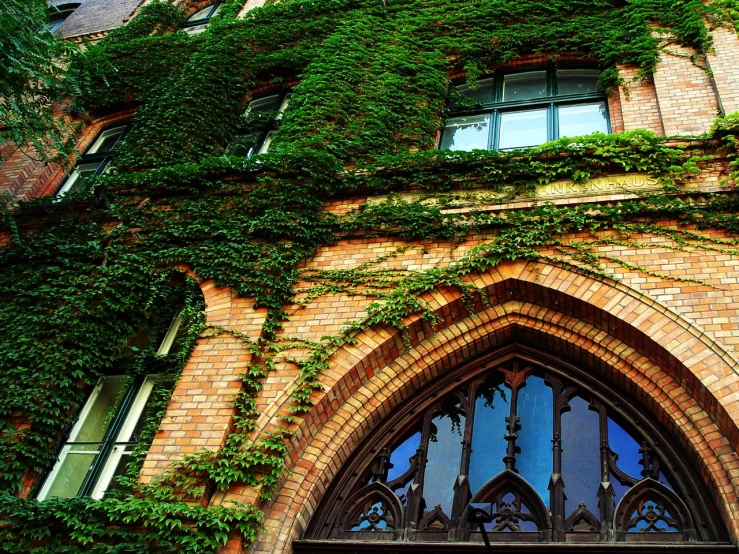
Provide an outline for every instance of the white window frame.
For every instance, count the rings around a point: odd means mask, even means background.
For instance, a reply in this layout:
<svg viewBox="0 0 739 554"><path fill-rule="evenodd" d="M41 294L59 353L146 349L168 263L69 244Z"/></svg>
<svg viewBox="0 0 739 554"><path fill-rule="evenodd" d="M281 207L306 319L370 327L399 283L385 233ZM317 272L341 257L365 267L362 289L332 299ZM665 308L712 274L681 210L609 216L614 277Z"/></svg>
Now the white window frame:
<svg viewBox="0 0 739 554"><path fill-rule="evenodd" d="M99 449L94 451L74 450L75 454L92 454L96 456L88 471L98 462L98 456L105 456L102 468L97 473L90 497L99 501L109 488L122 457L129 452L130 440L155 386L161 379L160 375L152 374L146 376L138 387L133 401L117 407L115 414L110 414L113 419L110 425L116 425L121 417L123 419L113 441L107 435L102 437ZM37 500L42 501L46 499L75 443L76 439L83 427L105 383L115 381L125 381L127 377L122 375L100 377L84 405L52 468L36 496ZM157 351L157 355L164 356L169 354L184 320L182 315L178 314L173 319ZM124 389L124 395L129 393Z"/></svg>

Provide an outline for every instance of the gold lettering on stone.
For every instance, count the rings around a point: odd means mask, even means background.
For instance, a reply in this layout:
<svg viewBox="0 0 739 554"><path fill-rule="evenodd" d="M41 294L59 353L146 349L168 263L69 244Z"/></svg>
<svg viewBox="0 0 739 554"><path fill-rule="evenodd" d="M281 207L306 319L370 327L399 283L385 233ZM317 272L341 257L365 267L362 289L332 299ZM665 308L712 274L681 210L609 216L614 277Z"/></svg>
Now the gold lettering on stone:
<svg viewBox="0 0 739 554"><path fill-rule="evenodd" d="M585 182L577 182L570 180L559 180L537 186L534 192L522 197L521 200L549 200L560 198L606 194L638 193L644 191L660 189L659 179L646 174L623 174L595 177ZM429 205L441 205L445 208L462 208L468 206L484 204L491 205L502 203L514 203L517 199L512 199L505 194L485 188L462 191L422 194L416 193L400 194L393 197L398 201L408 203L423 203ZM387 196L367 198L367 204L372 205L378 204L388 200Z"/></svg>

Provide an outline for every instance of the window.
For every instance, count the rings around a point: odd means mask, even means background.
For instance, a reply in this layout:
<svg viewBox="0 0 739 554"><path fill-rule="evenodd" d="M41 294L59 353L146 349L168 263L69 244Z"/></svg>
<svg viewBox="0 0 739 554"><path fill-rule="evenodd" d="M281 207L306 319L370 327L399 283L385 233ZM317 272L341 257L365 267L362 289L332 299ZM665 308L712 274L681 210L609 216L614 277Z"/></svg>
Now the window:
<svg viewBox="0 0 739 554"><path fill-rule="evenodd" d="M79 159L71 172L58 190L57 195L60 196L72 190L81 190L90 185L93 178L105 172L108 163L111 155L127 132L128 127L124 125L104 130L97 138L90 148Z"/></svg>
<svg viewBox="0 0 739 554"><path fill-rule="evenodd" d="M483 542L483 533L468 520L473 506L483 508L493 518L484 527L490 542L521 543L551 542L570 543L658 543L726 541L726 532L696 472L685 463L685 454L666 434L657 432L655 417L636 413L627 399L617 399L616 392L583 371L557 370L555 359L534 350L521 357L512 355L492 365L487 357L468 381L459 385L461 372L444 376L431 393L405 400L400 411L386 420L359 448L333 484L308 528L306 539L349 541L347 550L332 547L331 552L356 552L357 541ZM295 552L311 552L319 546L295 542Z"/></svg>
<svg viewBox="0 0 739 554"><path fill-rule="evenodd" d="M211 18L217 14L221 6L221 2L219 1L199 10L189 17L184 24L184 29L187 34L194 35L203 32L208 25Z"/></svg>
<svg viewBox="0 0 739 554"><path fill-rule="evenodd" d="M123 375L101 377L80 412L77 420L59 454L56 463L36 495L38 500L54 497L70 498L76 496L88 496L99 500L115 483L114 478L123 473L136 446L145 420L144 415L148 399L160 379L159 375L150 375L132 380ZM182 318L178 315L172 322L158 350L158 355L167 355L178 338L182 325Z"/></svg>
<svg viewBox="0 0 739 554"><path fill-rule="evenodd" d="M63 4L50 9L49 14L49 20L46 27L48 31L52 33L56 32L68 17L78 8L80 4Z"/></svg>
<svg viewBox="0 0 739 554"><path fill-rule="evenodd" d="M254 100L249 103L244 115L250 130L237 136L229 147L229 154L234 156L249 157L267 152L272 142L274 136L290 101L292 93L281 93Z"/></svg>
<svg viewBox="0 0 739 554"><path fill-rule="evenodd" d="M468 100L464 105L454 104L450 106L450 116L443 131L440 148L461 151L480 149L506 150L536 146L548 141L563 137L586 135L596 131L609 133L609 123L605 96L598 83L599 71L590 69L561 69L549 68L543 70L496 74L491 78L479 81L474 86L464 85L457 87L457 91Z"/></svg>

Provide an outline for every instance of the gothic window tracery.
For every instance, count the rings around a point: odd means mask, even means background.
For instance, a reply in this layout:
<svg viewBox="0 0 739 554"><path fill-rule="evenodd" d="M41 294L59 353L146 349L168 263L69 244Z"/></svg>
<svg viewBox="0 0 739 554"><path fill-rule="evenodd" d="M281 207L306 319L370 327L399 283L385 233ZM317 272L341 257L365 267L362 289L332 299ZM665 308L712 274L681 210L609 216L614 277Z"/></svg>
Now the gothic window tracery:
<svg viewBox="0 0 739 554"><path fill-rule="evenodd" d="M492 518L484 527L492 542L637 542L723 541L723 528L715 522L715 508L695 499L707 499L693 473L669 457L676 452L654 433L655 426L644 414L634 417L633 409L618 410L619 400L568 372L559 371L520 356L512 356L504 363L492 364L465 383L448 386L442 394L432 393L433 400L419 401L421 408L387 423L382 436L366 451L364 460L351 463L352 473L338 480L309 528L307 538L342 540L382 540L421 541L482 541L482 533L467 519L472 506L486 506Z"/></svg>

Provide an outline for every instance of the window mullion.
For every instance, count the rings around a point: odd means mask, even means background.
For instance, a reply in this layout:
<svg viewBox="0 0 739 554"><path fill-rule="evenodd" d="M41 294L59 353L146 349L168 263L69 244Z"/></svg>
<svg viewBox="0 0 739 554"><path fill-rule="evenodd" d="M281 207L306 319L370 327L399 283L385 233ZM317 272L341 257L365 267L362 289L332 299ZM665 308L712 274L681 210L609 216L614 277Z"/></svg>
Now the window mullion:
<svg viewBox="0 0 739 554"><path fill-rule="evenodd" d="M128 412L139 387L135 383L129 386L121 403L113 417L110 425L101 441L99 451L95 459L91 465L79 491L78 496L90 496L95 488L99 475L106 463L114 445L114 440L117 436Z"/></svg>
<svg viewBox="0 0 739 554"><path fill-rule="evenodd" d="M554 140L559 138L558 127L558 112L557 105L555 102L551 102L548 108L548 140Z"/></svg>
<svg viewBox="0 0 739 554"><path fill-rule="evenodd" d="M128 447L137 445L137 441L130 440L138 422L142 415L155 384L156 377L148 375L138 387L131 387L131 401L126 413L120 411L118 417L120 424L115 435L110 435L110 440L107 445L109 449L107 455L101 457L101 467L98 472L98 476L90 495L94 499L100 499L108 488L119 464Z"/></svg>

